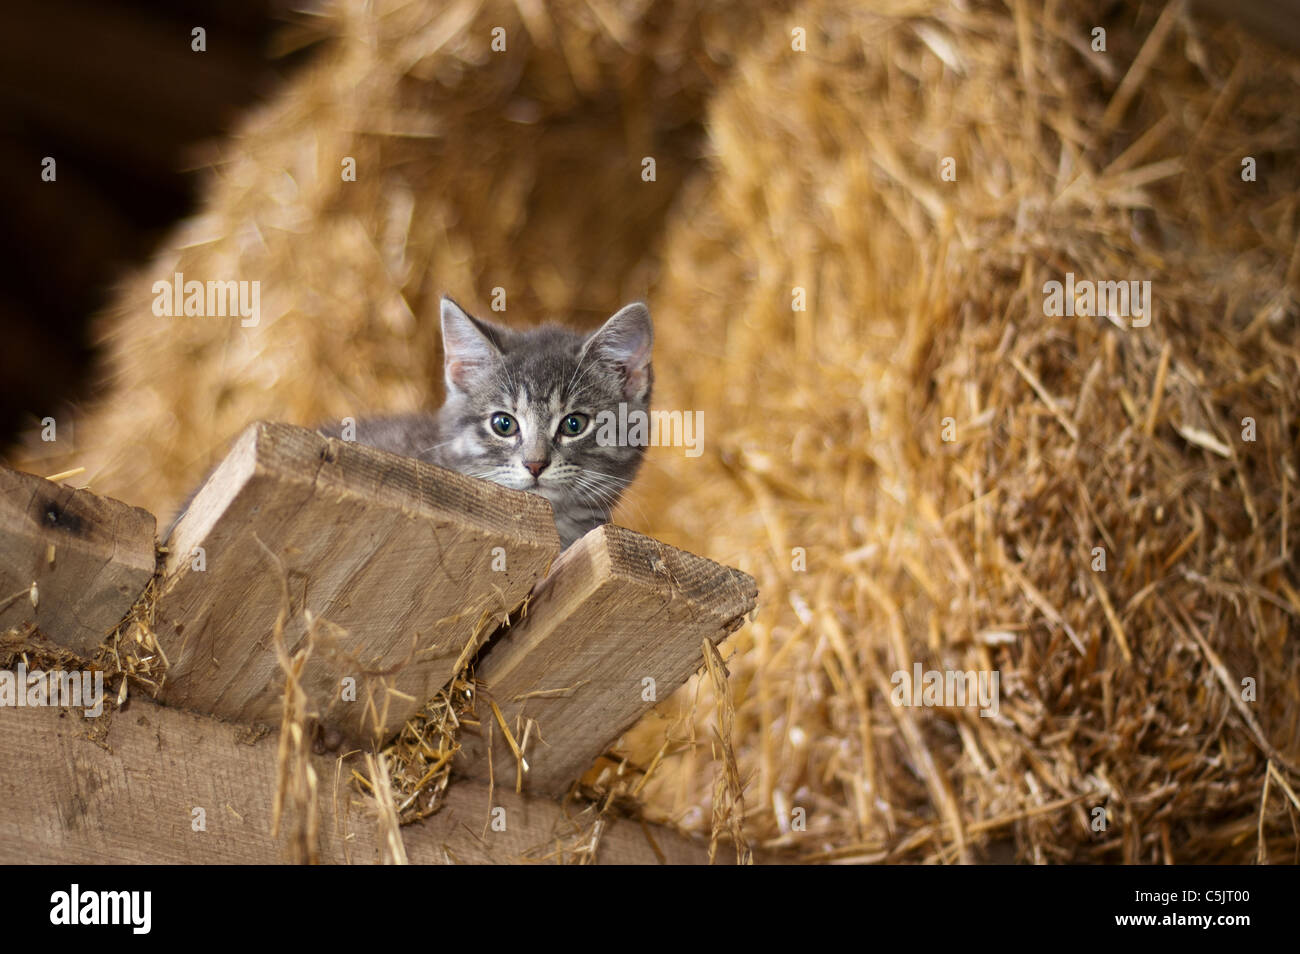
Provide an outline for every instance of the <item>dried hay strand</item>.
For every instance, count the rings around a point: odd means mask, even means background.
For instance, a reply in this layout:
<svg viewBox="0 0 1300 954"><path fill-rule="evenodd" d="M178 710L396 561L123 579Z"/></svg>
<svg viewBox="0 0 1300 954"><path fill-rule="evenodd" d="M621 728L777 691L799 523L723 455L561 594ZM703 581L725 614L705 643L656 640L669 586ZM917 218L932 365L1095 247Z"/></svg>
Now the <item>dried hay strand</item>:
<svg viewBox="0 0 1300 954"><path fill-rule="evenodd" d="M365 760L368 773L373 780L373 806L381 836L381 864L409 865L400 829L400 823L386 760L371 753L365 753Z"/></svg>
<svg viewBox="0 0 1300 954"><path fill-rule="evenodd" d="M254 536L280 586L280 606L272 628L271 645L285 680L277 748L277 780L272 803L271 836L279 839L283 824L286 835L283 844L288 861L295 864L316 864L319 859L318 775L311 759L312 738L309 725L318 714L302 682L302 673L316 646L316 619L307 611L307 635L292 652L284 639L285 627L292 614L287 571L282 560L259 538ZM385 822L381 814L381 830Z"/></svg>
<svg viewBox="0 0 1300 954"><path fill-rule="evenodd" d="M116 697L116 705L121 706L127 701L129 689L132 683L152 697L156 697L165 682L169 660L156 637L156 609L161 590L163 560L159 548L158 569L125 617L100 647L95 661L105 669L107 679L120 674Z"/></svg>
<svg viewBox="0 0 1300 954"><path fill-rule="evenodd" d="M86 737L102 745L108 735L114 713L126 706L131 688L156 696L165 679L168 664L166 656L156 639L155 626L160 574L154 574L123 620L108 633L92 657L88 659L52 641L32 622L0 633L0 670L12 669L21 661L27 671L101 673L104 681L104 711L98 718L86 719ZM7 599L39 599L34 582L30 591L24 590Z"/></svg>
<svg viewBox="0 0 1300 954"><path fill-rule="evenodd" d="M724 830L729 834L737 856L737 864L753 864L752 853L744 833L744 795L734 750L734 707L728 688L726 667L715 645L706 638L702 642L702 651L705 667L717 704L715 734L715 743L722 755L714 760L719 764L712 799L713 814L709 845L709 863L714 863L721 836Z"/></svg>
<svg viewBox="0 0 1300 954"><path fill-rule="evenodd" d="M1093 6L886 4L880 13L834 0L806 3L739 63L710 109L711 165L676 206L654 309L691 326L666 329L656 356L660 406L703 409L714 439L697 461L661 452L638 492L653 535L747 569L763 593L757 620L733 640L731 684L748 835L755 848L818 861L954 861L1009 856L1035 862L1297 861L1296 804L1277 792L1282 777L1294 792L1300 755L1300 599L1296 585L1297 337L1300 62L1253 39L1192 17L1179 3L1117 24ZM1043 285L1071 273L1092 280L1150 279L1155 305L1150 327L1133 329L1125 318L1045 317ZM892 673L922 669L1000 672L1000 714L982 719L973 707L907 708L891 704ZM650 806L704 829L714 770L689 749L646 787ZM658 732L624 739L633 760L658 750ZM1094 24L1107 25L1109 53L1092 53L1087 38ZM791 53L792 27L806 28L810 53ZM1242 181L1242 157L1257 157L1259 181ZM942 157L956 158L957 181L940 180ZM712 690L704 684L694 718L706 719ZM794 288L806 289L808 311L791 310Z"/></svg>
<svg viewBox="0 0 1300 954"><path fill-rule="evenodd" d="M473 685L468 673L463 671L405 724L395 739L382 749L376 760L382 764L391 790L394 809L400 825L409 824L433 814L439 809L451 778L452 760L459 748L456 738L463 723L475 723L475 713ZM372 768L364 777L354 772L355 781L378 798L376 777Z"/></svg>

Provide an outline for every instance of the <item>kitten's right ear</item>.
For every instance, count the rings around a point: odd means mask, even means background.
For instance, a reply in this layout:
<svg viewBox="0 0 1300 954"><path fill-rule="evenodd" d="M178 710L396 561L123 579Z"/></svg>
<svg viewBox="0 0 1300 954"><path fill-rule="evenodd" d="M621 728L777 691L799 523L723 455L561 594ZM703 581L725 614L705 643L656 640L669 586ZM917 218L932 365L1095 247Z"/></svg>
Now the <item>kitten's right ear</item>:
<svg viewBox="0 0 1300 954"><path fill-rule="evenodd" d="M604 325L588 338L584 350L611 364L622 377L625 398L636 401L647 401L652 381L651 356L653 332L649 311L644 303L636 302L626 306L609 318Z"/></svg>
<svg viewBox="0 0 1300 954"><path fill-rule="evenodd" d="M449 390L467 391L477 379L494 368L500 360L501 353L488 328L469 315L449 297L444 296L441 301L441 320L446 384Z"/></svg>

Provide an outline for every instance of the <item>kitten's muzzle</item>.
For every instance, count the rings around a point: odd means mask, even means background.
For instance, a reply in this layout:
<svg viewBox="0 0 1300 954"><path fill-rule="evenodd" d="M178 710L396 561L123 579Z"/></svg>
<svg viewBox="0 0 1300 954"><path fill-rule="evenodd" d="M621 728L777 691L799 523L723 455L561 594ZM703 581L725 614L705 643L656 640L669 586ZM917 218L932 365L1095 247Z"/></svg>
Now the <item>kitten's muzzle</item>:
<svg viewBox="0 0 1300 954"><path fill-rule="evenodd" d="M549 464L549 460L524 460L523 465L534 478L538 478L541 473Z"/></svg>

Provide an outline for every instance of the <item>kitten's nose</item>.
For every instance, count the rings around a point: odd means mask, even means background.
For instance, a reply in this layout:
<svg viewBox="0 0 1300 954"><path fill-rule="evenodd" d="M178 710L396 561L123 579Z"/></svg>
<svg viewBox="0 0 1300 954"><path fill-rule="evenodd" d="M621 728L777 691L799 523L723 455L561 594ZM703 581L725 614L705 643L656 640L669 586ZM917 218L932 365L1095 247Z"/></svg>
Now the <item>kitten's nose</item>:
<svg viewBox="0 0 1300 954"><path fill-rule="evenodd" d="M549 460L526 460L522 463L534 478L538 477L543 470L548 466Z"/></svg>

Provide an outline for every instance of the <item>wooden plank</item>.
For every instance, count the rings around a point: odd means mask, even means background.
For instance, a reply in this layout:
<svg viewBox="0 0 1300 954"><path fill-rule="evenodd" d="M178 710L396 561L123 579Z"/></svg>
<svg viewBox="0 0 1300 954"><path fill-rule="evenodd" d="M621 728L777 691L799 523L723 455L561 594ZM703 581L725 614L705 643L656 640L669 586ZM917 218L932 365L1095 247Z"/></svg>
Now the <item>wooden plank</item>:
<svg viewBox="0 0 1300 954"><path fill-rule="evenodd" d="M521 602L561 549L549 504L539 496L513 491L416 461L283 424L257 423L245 431L178 521L168 540L167 571L158 605L158 638L170 664L162 696L165 701L242 722L279 723L284 680L271 637L289 594L283 644L292 655L308 641L308 614L319 620L301 682L322 722L358 739L377 727L382 736L392 732L453 676L457 662L491 613L502 616ZM355 702L342 697L342 678L356 679Z"/></svg>
<svg viewBox="0 0 1300 954"><path fill-rule="evenodd" d="M115 714L102 746L85 738L90 723L75 713L52 708L5 709L0 727L0 863L144 863L269 864L286 860L286 848L270 835L277 762L277 733L249 745L236 740L239 728L207 716L164 707L136 697L127 710ZM577 814L576 806L524 798L498 788L491 799L485 785L463 779L449 787L445 807L431 818L401 829L406 855L412 863L497 863L542 859L577 833L565 814ZM318 858L325 863L373 863L379 859L381 838L369 798L356 792L347 781L351 763L312 756L318 779ZM658 857L638 822L610 818L595 856L599 864L656 864ZM707 849L669 830L647 826L655 845L669 863L705 863ZM488 825L490 807L504 808L505 831ZM195 809L202 809L206 830L194 831Z"/></svg>
<svg viewBox="0 0 1300 954"><path fill-rule="evenodd" d="M126 615L151 578L156 566L156 520L150 513L109 498L58 484L32 475L0 467L0 630L34 622L50 640L89 659L107 635ZM36 605L30 600L31 585L36 584Z"/></svg>
<svg viewBox="0 0 1300 954"><path fill-rule="evenodd" d="M592 531L567 550L535 591L524 619L497 637L485 651L475 674L489 697L497 703L516 742L525 739L525 719L535 720L537 731L527 733L525 791L562 794L616 738L680 686L702 665L701 646L705 637L716 644L739 627L755 605L758 589L750 576L620 527L607 525ZM487 723L496 720L480 699L480 729L463 731L459 770L474 777L487 778ZM493 726L495 779L514 784L517 763L498 725Z"/></svg>

